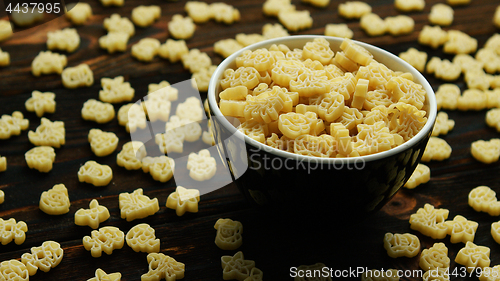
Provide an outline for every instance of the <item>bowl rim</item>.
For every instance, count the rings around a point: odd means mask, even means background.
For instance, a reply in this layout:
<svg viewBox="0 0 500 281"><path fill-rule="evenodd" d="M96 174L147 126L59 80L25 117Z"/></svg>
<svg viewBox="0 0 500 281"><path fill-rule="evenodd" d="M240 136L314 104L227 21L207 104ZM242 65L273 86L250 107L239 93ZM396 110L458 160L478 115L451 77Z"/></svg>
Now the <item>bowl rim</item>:
<svg viewBox="0 0 500 281"><path fill-rule="evenodd" d="M232 62L246 50L255 50L261 48L267 48L274 44L287 44L285 42L310 40L311 41L316 38L325 38L328 42L335 41L342 42L345 38L320 35L291 35L293 36L282 37L265 40L245 47L225 58L217 67L210 80L207 95L208 102L211 113L218 117L218 121L233 134L246 142L246 143L263 151L285 158L291 158L300 161L327 164L357 164L358 161L369 162L386 158L399 154L414 146L429 135L433 128L437 115L437 104L433 88L427 80L421 73L408 63L397 56L383 49L373 45L359 41L351 39L350 40L366 49L375 56L386 56L391 60L395 61L413 75L413 80L419 82L427 92L426 98L429 103L427 121L423 128L413 137L404 143L392 149L385 151L367 155L355 157L331 158L325 158L301 155L277 149L257 141L249 137L240 131L227 120L220 110L216 98L215 91L222 76L224 71L232 64Z"/></svg>

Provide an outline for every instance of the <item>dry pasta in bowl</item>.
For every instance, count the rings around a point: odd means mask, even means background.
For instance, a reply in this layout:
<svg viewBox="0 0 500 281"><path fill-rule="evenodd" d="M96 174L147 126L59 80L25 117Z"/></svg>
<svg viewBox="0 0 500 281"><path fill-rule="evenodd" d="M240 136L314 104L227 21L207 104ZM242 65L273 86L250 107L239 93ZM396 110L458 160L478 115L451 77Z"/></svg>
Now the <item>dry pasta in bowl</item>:
<svg viewBox="0 0 500 281"><path fill-rule="evenodd" d="M215 141L226 159L237 184L253 203L280 206L279 210L298 211L297 206L304 206L299 212L310 216L322 211L330 213L344 212L351 214L345 218L373 213L386 203L409 178L415 169L429 139L437 114L437 108L433 90L421 73L397 56L374 46L348 39L334 37L301 35L267 40L246 47L230 56L219 65L211 79L208 92L209 109Z"/></svg>
<svg viewBox="0 0 500 281"><path fill-rule="evenodd" d="M279 150L307 156L328 157L356 157L387 151L404 143L419 133L427 122L429 113L428 105L424 108L426 101L427 91L422 85L414 81L413 73L393 70L383 63L377 61L367 49L349 39L344 39L336 52L332 50L328 41L323 37L317 37L304 44L302 48L291 49L285 44L273 44L268 48L259 48L255 50L245 50L235 58L235 67L224 70L220 84L218 105L222 115L236 118L240 123L237 129L252 139Z"/></svg>

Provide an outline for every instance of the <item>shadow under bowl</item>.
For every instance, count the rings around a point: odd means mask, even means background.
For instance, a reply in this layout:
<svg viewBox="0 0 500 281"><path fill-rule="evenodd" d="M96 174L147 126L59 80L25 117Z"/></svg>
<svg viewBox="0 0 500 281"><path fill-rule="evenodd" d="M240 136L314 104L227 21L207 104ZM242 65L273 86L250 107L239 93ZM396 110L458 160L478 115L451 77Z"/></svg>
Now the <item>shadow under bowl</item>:
<svg viewBox="0 0 500 281"><path fill-rule="evenodd" d="M352 40L371 52L377 61L383 63L391 70L411 73L415 82L421 84L428 94L423 108L427 113L427 122L418 134L403 144L390 150L366 156L347 158L322 158L298 155L272 148L252 139L236 129L233 124L238 124L237 119L223 116L218 106L219 95L221 91L220 82L226 69L231 68L235 69L235 60L243 51L269 47L273 44L284 44L291 49L303 47L305 43L319 37L325 38L333 51L338 51L344 39L326 36L302 35L267 40L247 47L231 55L222 62L214 73L209 84L208 97L210 116L214 130L214 137L221 155L227 159L228 165L238 187L252 204L270 207L274 211L294 220L300 218L310 219L327 217L339 221L358 221L375 212L385 205L406 182L414 171L424 151L431 134L437 114L437 107L433 89L420 72L398 57L378 47Z"/></svg>

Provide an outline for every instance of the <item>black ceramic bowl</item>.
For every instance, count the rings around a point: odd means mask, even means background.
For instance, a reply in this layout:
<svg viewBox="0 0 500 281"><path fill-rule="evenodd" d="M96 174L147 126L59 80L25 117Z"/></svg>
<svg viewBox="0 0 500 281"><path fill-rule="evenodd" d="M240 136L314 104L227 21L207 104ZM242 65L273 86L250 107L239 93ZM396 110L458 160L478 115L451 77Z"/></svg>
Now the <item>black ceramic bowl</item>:
<svg viewBox="0 0 500 281"><path fill-rule="evenodd" d="M249 200L259 205L268 205L290 214L302 214L309 216L337 215L348 220L361 218L380 209L407 181L416 167L430 137L437 113L435 95L431 86L421 73L400 58L386 51L371 45L360 42L356 42L373 54L375 59L395 71L411 72L415 81L422 85L427 92L426 102L423 109L427 111L428 121L419 133L404 144L387 151L365 156L349 158L322 158L299 155L275 149L254 140L240 132L233 126L234 120L223 116L218 106L219 94L221 90L220 81L223 77L223 72L228 68L235 68L235 60L243 51L269 47L273 44L286 44L290 49L301 48L308 42L319 36L304 35L279 38L260 42L247 47L231 55L220 64L211 79L208 92L209 109L214 128L214 134L220 153L226 157L237 185ZM339 51L343 38L320 36L328 40L333 51Z"/></svg>

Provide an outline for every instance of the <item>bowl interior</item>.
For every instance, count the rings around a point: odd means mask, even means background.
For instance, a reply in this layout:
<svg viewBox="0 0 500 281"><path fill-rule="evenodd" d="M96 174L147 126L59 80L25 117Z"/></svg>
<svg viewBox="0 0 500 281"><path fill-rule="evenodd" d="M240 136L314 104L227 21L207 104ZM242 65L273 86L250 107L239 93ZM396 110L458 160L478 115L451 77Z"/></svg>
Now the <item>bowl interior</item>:
<svg viewBox="0 0 500 281"><path fill-rule="evenodd" d="M335 161L342 161L346 163L357 161L356 158L363 158L363 161L372 161L397 154L413 146L420 141L425 138L432 129L434 125L437 113L437 106L434 92L431 86L422 74L408 63L391 53L375 46L361 42L352 40L357 44L365 48L373 55L375 60L386 65L391 70L411 73L415 82L421 84L427 93L426 100L422 109L426 111L428 120L419 133L411 139L401 145L387 151L364 156L348 158L332 158L324 159L315 157L299 155L292 153L272 148L253 139L236 130L232 123L223 118L219 118L220 123L232 133L244 139L246 143L281 157L290 157L310 162L321 161L323 162L328 161L335 163ZM210 81L208 93L208 99L211 112L216 116L221 117L223 116L218 106L219 94L221 91L220 81L223 77L224 71L229 68L236 68L235 59L239 56L246 50L255 50L261 48L268 48L274 44L283 44L287 46L292 50L295 48L302 48L307 43L319 37L325 38L330 44L330 48L335 52L340 50L340 45L344 40L343 38L313 35L298 35L267 40L246 47L231 55L219 64Z"/></svg>

